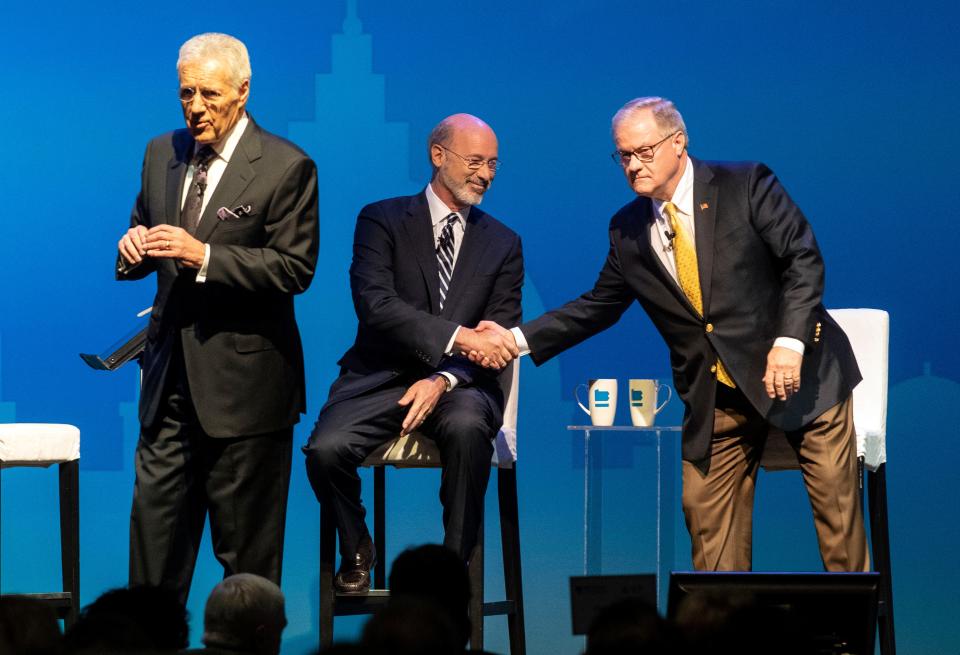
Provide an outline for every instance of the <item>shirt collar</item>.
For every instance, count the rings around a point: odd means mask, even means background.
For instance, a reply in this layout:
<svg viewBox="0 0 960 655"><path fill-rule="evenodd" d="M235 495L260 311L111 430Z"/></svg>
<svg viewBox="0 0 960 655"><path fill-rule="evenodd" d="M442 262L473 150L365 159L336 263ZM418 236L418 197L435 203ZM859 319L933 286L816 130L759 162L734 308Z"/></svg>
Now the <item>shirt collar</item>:
<svg viewBox="0 0 960 655"><path fill-rule="evenodd" d="M689 157L685 155L684 160L685 169L671 199L680 214L692 215L693 205L693 185L694 179L692 162ZM667 203L653 198L652 202L658 218L664 218L664 213L663 206Z"/></svg>
<svg viewBox="0 0 960 655"><path fill-rule="evenodd" d="M425 193L431 217L431 223L435 226L446 219L452 213L457 213L465 226L470 210L470 205L459 211L452 211L439 197L433 189L432 183L428 183Z"/></svg>
<svg viewBox="0 0 960 655"><path fill-rule="evenodd" d="M222 140L216 144L212 144L211 147L220 159L222 159L228 164L249 122L249 120L245 112ZM200 143L195 143L195 153L202 147Z"/></svg>

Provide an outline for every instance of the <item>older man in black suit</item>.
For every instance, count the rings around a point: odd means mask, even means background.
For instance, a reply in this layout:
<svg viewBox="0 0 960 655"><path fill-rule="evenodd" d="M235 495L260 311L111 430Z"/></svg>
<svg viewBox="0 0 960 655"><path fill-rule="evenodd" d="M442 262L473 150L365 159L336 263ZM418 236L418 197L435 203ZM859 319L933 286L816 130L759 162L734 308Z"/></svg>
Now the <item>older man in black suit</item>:
<svg viewBox="0 0 960 655"><path fill-rule="evenodd" d="M681 116L670 100L638 97L624 106L613 118L614 156L637 197L615 214L609 226L610 252L593 289L577 299L511 331L519 347L538 364L614 324L635 299L641 304L669 346L676 388L685 405L683 432L683 504L697 570L750 570L753 494L760 456L770 427L784 431L797 456L811 501L823 564L830 571L863 571L870 567L857 488L856 450L850 391L862 379L847 337L823 307L824 264L810 225L769 168L759 163L702 162L687 155L687 132ZM486 323L483 327L506 333Z"/></svg>
<svg viewBox="0 0 960 655"><path fill-rule="evenodd" d="M459 114L444 119L431 133L427 147L434 174L426 189L417 195L385 200L363 207L357 220L350 280L359 325L355 342L339 362L341 374L333 384L305 450L308 476L319 501L335 514L340 539L341 565L334 582L339 591L362 592L369 588L369 573L377 556L365 524L357 466L371 451L390 438L419 428L436 442L443 462L441 489L445 543L466 562L477 540L495 435L501 426L504 400L496 377L456 353L473 350L489 353L499 368L517 353L492 331L482 335L469 328L484 319L512 326L519 323L523 266L520 237L506 226L477 208L499 168L497 137L488 125L474 116Z"/></svg>
<svg viewBox="0 0 960 655"><path fill-rule="evenodd" d="M130 582L170 586L186 600L205 518L209 511L214 552L227 574L253 572L279 584L293 429L305 407L303 360L292 296L306 290L313 278L318 248L318 208L315 164L296 146L261 129L245 112L250 88L250 67L246 48L238 39L222 34L202 34L183 44L178 61L179 95L187 127L153 139L146 148L140 190L127 231L118 244L117 279L140 279L155 271L158 283L143 360L143 382L140 403L141 433L135 459L136 479L131 520Z"/></svg>

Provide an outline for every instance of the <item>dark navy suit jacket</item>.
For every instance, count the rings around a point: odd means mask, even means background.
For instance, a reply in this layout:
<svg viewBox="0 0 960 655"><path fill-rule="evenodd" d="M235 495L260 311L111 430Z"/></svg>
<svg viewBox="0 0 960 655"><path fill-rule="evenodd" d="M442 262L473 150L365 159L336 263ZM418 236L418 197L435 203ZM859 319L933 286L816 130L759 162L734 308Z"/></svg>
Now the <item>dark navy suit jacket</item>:
<svg viewBox="0 0 960 655"><path fill-rule="evenodd" d="M847 397L861 377L848 339L823 306L824 264L810 225L770 169L761 163L701 162L693 158L695 238L705 316L699 316L652 249L649 235L653 211L651 199L640 196L616 212L609 225L610 251L594 288L577 299L520 327L538 364L614 324L635 299L642 305L669 347L675 388L684 403L683 458L690 461L704 460L710 453L717 379L711 369L719 356L737 385L754 407L774 425L786 430L797 429ZM800 392L786 401L770 400L762 383L768 351L778 336L794 337L805 343Z"/></svg>
<svg viewBox="0 0 960 655"><path fill-rule="evenodd" d="M442 312L439 303L439 274L432 223L425 193L388 199L365 206L357 218L350 275L352 297L359 322L355 342L339 361L341 376L332 386L328 404L356 396L368 390L399 380L406 384L442 370L453 374L461 385L473 385L487 391L502 409L503 401L496 374L481 368L460 356L445 356L444 351L457 326L474 327L480 320L490 320L510 328L521 321L521 289L523 281L522 242L516 233L477 207L470 208L463 239Z"/></svg>

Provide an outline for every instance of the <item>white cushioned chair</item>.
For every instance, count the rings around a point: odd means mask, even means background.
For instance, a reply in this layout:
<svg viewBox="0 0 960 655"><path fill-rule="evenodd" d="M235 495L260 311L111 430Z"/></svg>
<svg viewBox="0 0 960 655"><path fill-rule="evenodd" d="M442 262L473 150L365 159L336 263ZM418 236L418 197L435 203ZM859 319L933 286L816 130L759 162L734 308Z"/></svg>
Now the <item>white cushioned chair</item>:
<svg viewBox="0 0 960 655"><path fill-rule="evenodd" d="M76 621L79 610L79 481L80 431L76 426L61 424L31 423L0 423L0 470L15 467L48 467L54 464L59 465L59 502L62 580L63 591L59 592L16 594L39 600L52 606L68 628ZM28 503L28 499L16 499L12 502Z"/></svg>

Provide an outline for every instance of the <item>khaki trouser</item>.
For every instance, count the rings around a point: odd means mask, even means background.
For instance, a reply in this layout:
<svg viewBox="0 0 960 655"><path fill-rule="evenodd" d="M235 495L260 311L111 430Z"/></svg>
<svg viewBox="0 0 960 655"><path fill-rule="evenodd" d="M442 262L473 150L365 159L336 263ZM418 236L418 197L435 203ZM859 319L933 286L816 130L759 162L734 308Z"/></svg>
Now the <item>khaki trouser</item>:
<svg viewBox="0 0 960 655"><path fill-rule="evenodd" d="M756 477L765 441L771 428L739 391L718 385L711 453L707 465L683 461L683 507L692 543L693 563L696 570L733 571L750 571L752 563L752 515ZM848 397L799 430L784 434L796 454L811 504L823 563L827 571L849 572L868 571L870 564L858 487L856 444L852 408L852 397Z"/></svg>

